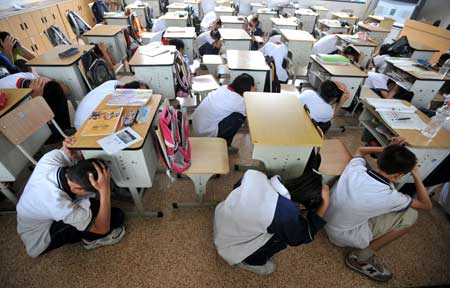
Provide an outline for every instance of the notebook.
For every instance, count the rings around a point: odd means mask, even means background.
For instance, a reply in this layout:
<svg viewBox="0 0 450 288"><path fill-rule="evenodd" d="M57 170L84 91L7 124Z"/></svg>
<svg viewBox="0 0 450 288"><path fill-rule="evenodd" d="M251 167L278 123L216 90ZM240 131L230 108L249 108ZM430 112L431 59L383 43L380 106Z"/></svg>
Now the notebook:
<svg viewBox="0 0 450 288"><path fill-rule="evenodd" d="M340 65L346 65L350 64L350 60L344 56L338 55L318 54L318 60L325 64Z"/></svg>
<svg viewBox="0 0 450 288"><path fill-rule="evenodd" d="M152 89L116 89L112 96L107 100L106 105L111 106L143 106L148 102L151 97L152 93Z"/></svg>

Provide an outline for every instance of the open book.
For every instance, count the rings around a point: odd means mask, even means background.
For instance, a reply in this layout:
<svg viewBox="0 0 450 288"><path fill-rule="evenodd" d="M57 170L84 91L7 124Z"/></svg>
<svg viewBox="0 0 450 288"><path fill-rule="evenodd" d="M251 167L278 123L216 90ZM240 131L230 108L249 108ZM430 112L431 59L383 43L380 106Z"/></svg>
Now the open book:
<svg viewBox="0 0 450 288"><path fill-rule="evenodd" d="M122 112L123 108L104 109L93 111L89 119L85 123L82 128L81 133L82 136L94 136L109 135L115 132L119 122Z"/></svg>
<svg viewBox="0 0 450 288"><path fill-rule="evenodd" d="M381 111L392 111L410 113L414 113L417 109L414 105L409 106L405 104L400 100L396 99L376 99L368 98L367 100L368 104L369 104L374 107L376 111L380 112Z"/></svg>
<svg viewBox="0 0 450 288"><path fill-rule="evenodd" d="M330 55L326 54L318 54L317 59L321 62L325 64L340 65L346 65L350 64L350 60L344 56L338 55L333 55L335 54Z"/></svg>
<svg viewBox="0 0 450 288"><path fill-rule="evenodd" d="M106 105L111 106L142 106L146 104L149 100L152 94L152 89L116 89L112 96L107 100Z"/></svg>

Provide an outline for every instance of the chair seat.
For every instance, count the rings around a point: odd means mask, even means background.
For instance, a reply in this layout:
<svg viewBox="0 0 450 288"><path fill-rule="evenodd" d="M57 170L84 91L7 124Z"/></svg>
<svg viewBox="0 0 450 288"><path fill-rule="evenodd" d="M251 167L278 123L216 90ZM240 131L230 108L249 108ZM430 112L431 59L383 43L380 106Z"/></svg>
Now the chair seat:
<svg viewBox="0 0 450 288"><path fill-rule="evenodd" d="M341 140L337 139L324 139L323 144L320 150L321 160L321 164L319 168L319 171L324 174L332 176L337 176L341 175L345 168L352 158L352 156L345 145Z"/></svg>
<svg viewBox="0 0 450 288"><path fill-rule="evenodd" d="M217 81L212 75L208 74L209 75L204 75L200 76L192 77L192 88L193 92L200 92L198 93L205 92L215 90L219 88L220 87Z"/></svg>
<svg viewBox="0 0 450 288"><path fill-rule="evenodd" d="M182 174L227 174L229 171L229 166L227 144L225 140L221 138L207 137L190 137L191 151L191 167Z"/></svg>

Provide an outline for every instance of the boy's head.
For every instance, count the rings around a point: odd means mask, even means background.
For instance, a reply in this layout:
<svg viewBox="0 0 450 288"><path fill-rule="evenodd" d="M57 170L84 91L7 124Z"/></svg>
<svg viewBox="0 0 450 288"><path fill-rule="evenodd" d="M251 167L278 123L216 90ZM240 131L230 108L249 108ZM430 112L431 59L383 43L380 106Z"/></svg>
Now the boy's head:
<svg viewBox="0 0 450 288"><path fill-rule="evenodd" d="M358 62L360 53L359 52L354 46L351 45L347 45L349 46L346 46L341 54L350 60L356 62Z"/></svg>
<svg viewBox="0 0 450 288"><path fill-rule="evenodd" d="M94 162L101 167L100 165L107 166L102 160L96 159L83 159L73 166L66 168L66 176L68 184L70 188L73 193L81 196L90 194L91 193L99 193L92 185L89 179L89 174L93 173L94 180L97 180L98 174L93 164Z"/></svg>
<svg viewBox="0 0 450 288"><path fill-rule="evenodd" d="M228 86L231 88L237 93L242 96L243 96L244 92L253 91L255 91L255 83L253 77L246 73L243 73L234 79L232 83Z"/></svg>
<svg viewBox="0 0 450 288"><path fill-rule="evenodd" d="M42 95L44 99L46 99L47 102L51 102L51 99L58 99L65 98L65 92L62 86L56 81L53 80L48 82L44 85Z"/></svg>
<svg viewBox="0 0 450 288"><path fill-rule="evenodd" d="M313 177L313 175L309 175L312 177L300 177L285 181L283 184L289 192L293 201L302 205L309 210L318 208L322 202L322 192L323 186L322 181L322 177Z"/></svg>
<svg viewBox="0 0 450 288"><path fill-rule="evenodd" d="M177 46L176 47L176 48L181 54L185 54L184 53L185 46L183 41L179 39L170 39L168 43L169 43L169 45Z"/></svg>
<svg viewBox="0 0 450 288"><path fill-rule="evenodd" d="M392 182L398 181L402 177L406 174L412 171L416 164L417 163L417 159L414 153L413 153L405 147L397 144L393 144L385 147L383 152L378 156L377 163L378 169L382 171L388 179Z"/></svg>
<svg viewBox="0 0 450 288"><path fill-rule="evenodd" d="M322 82L320 86L318 91L320 96L329 104L333 104L339 102L343 94L343 92L338 86L336 83L330 80L324 80L326 81Z"/></svg>
<svg viewBox="0 0 450 288"><path fill-rule="evenodd" d="M149 89L149 86L146 84L142 82L138 81L131 81L133 82L129 82L123 85L120 85L119 88L128 89Z"/></svg>
<svg viewBox="0 0 450 288"><path fill-rule="evenodd" d="M221 36L220 32L217 30L212 30L210 33L211 38L215 40L215 41L220 40Z"/></svg>
<svg viewBox="0 0 450 288"><path fill-rule="evenodd" d="M8 36L11 36L10 33L4 31L0 31L0 39L1 41L5 41ZM13 47L13 49L16 49L18 47L19 43L17 41L16 43ZM3 49L3 48L0 43L0 48Z"/></svg>

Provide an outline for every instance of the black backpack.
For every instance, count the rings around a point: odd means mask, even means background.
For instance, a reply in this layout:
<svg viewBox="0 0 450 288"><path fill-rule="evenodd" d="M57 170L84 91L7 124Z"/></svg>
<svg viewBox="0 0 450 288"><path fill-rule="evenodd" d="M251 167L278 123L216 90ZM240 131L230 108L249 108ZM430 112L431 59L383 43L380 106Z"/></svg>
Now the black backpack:
<svg viewBox="0 0 450 288"><path fill-rule="evenodd" d="M151 31L151 30L153 26L152 17L153 19L153 9L148 5L146 5L145 12L146 23L145 23L147 31Z"/></svg>
<svg viewBox="0 0 450 288"><path fill-rule="evenodd" d="M101 23L105 21L104 18L104 14L105 12L109 12L109 10L106 4L103 0L96 0L92 6L92 11L96 21L96 23Z"/></svg>
<svg viewBox="0 0 450 288"><path fill-rule="evenodd" d="M54 47L55 47L59 45L71 45L73 44L68 38L64 32L59 27L55 25L51 25L47 30L47 34L50 41Z"/></svg>
<svg viewBox="0 0 450 288"><path fill-rule="evenodd" d="M386 48L386 53L384 54L387 54L392 57L410 57L413 51L406 36L402 36L391 44Z"/></svg>
<svg viewBox="0 0 450 288"><path fill-rule="evenodd" d="M85 70L87 79L92 89L98 86L107 81L111 80L115 80L116 78L113 72L109 68L105 61L102 57L101 53L97 46L94 49L84 53L81 59L84 70Z"/></svg>
<svg viewBox="0 0 450 288"><path fill-rule="evenodd" d="M67 15L67 17L73 31L78 38L86 32L91 30L92 28L77 12L73 11L69 11Z"/></svg>

